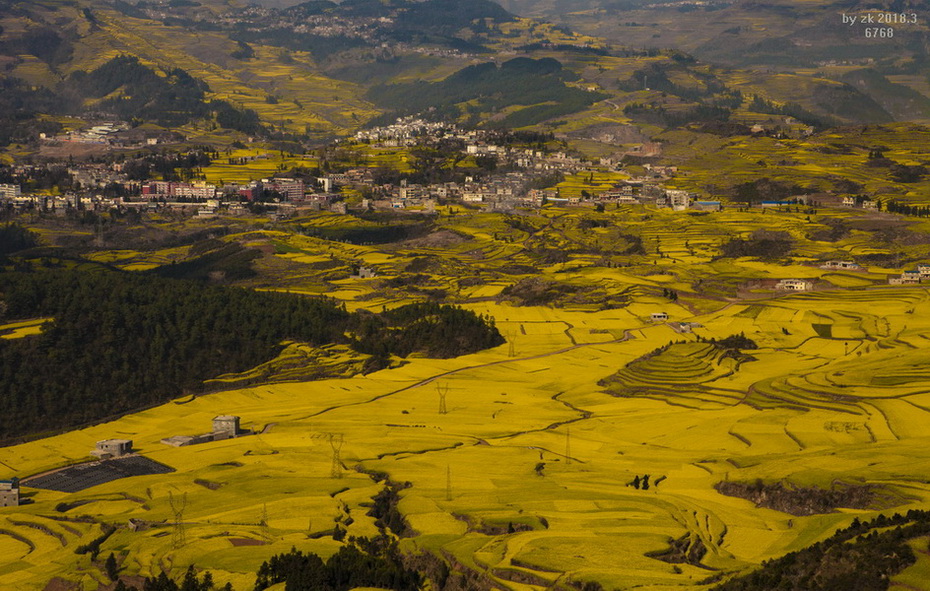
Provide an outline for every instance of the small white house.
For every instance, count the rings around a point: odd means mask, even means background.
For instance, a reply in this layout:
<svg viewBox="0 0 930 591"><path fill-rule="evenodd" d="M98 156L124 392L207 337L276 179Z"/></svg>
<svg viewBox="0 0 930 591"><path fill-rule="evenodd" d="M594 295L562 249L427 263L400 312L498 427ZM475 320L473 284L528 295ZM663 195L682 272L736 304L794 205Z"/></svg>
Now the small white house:
<svg viewBox="0 0 930 591"><path fill-rule="evenodd" d="M827 261L819 267L825 269L854 270L858 270L862 267L857 263L853 261ZM928 272L930 272L930 268L928 268Z"/></svg>
<svg viewBox="0 0 930 591"><path fill-rule="evenodd" d="M0 507L18 506L20 502L19 478L14 478L9 480L0 480Z"/></svg>
<svg viewBox="0 0 930 591"><path fill-rule="evenodd" d="M109 439L96 442L96 448L89 453L101 459L108 459L127 455L132 453L133 441L125 439Z"/></svg>
<svg viewBox="0 0 930 591"><path fill-rule="evenodd" d="M919 271L912 270L902 272L901 277L901 284L916 284L920 283L922 275Z"/></svg>
<svg viewBox="0 0 930 591"><path fill-rule="evenodd" d="M813 282L801 279L783 279L778 282L775 287L776 290L799 291L808 291L813 289Z"/></svg>
<svg viewBox="0 0 930 591"><path fill-rule="evenodd" d="M240 417L233 415L221 415L213 418L213 434L217 439L221 438L215 436L222 435L222 438L230 437L236 437L240 432Z"/></svg>

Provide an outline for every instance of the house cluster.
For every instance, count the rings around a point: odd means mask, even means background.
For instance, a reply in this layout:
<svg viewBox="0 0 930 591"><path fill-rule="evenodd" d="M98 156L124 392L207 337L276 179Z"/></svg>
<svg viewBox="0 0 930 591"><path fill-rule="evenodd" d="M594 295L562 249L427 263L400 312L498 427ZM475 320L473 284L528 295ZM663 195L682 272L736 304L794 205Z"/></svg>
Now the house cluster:
<svg viewBox="0 0 930 591"><path fill-rule="evenodd" d="M853 261L831 260L832 261L827 261L819 266L821 269L830 270L853 270L857 271L862 270L862 267L857 263Z"/></svg>
<svg viewBox="0 0 930 591"><path fill-rule="evenodd" d="M217 194L217 186L201 181L190 183L180 182L152 181L141 185L141 195L143 200L160 199L176 199L201 200L214 199Z"/></svg>
<svg viewBox="0 0 930 591"><path fill-rule="evenodd" d="M15 210L23 210L36 209L63 216L68 212L82 209L87 210L101 210L119 206L121 199L104 198L99 196L81 196L74 193L63 195L50 196L44 195L24 195L11 199L0 198L0 204L12 206Z"/></svg>
<svg viewBox="0 0 930 591"><path fill-rule="evenodd" d="M178 447L194 445L240 437L246 435L252 434L252 430L242 429L240 426L240 417L233 415L221 415L214 418L212 422L212 431L208 433L196 435L177 435L162 439L161 443L174 447Z"/></svg>
<svg viewBox="0 0 930 591"><path fill-rule="evenodd" d="M286 178L267 178L244 185L228 184L221 187L201 181L187 182L155 181L139 182L117 181L131 195L124 197L105 197L99 194L23 195L17 185L0 185L0 204L8 204L18 209L34 208L63 215L73 209L104 211L112 208L123 209L156 210L163 208L190 211L198 217L212 217L220 214L237 215L248 213L245 203L263 201L277 214L295 213L299 210L330 210L345 213L347 209L338 192L341 188L354 188L368 195L361 203L363 209L434 211L438 200L455 200L492 209L506 209L514 207L538 207L546 203L593 206L598 203L616 203L623 204L646 203L681 210L719 211L723 205L718 201L702 201L686 191L664 190L660 184L639 180L624 181L611 190L587 198L562 196L557 188L537 189L531 187L539 174L525 170L494 174L480 179L466 178L464 182L450 182L425 185L409 183L403 180L398 184L375 184L371 170L362 168L320 177L309 188L303 180Z"/></svg>
<svg viewBox="0 0 930 591"><path fill-rule="evenodd" d="M0 199L7 201L11 201L21 197L21 186L16 184L0 184Z"/></svg>
<svg viewBox="0 0 930 591"><path fill-rule="evenodd" d="M382 148L409 147L419 145L427 138L432 141L447 139L458 140L464 144L466 154L472 156L495 157L498 162L531 171L561 171L567 173L576 173L586 168L585 161L561 151L548 152L526 148L505 146L494 143L492 133L486 130L464 130L452 123L427 121L416 117L399 118L394 124L358 131L354 137L355 141Z"/></svg>
<svg viewBox="0 0 930 591"><path fill-rule="evenodd" d="M661 182L648 178L638 178L620 182L614 189L600 193L594 201L605 203L632 204L647 204L670 208L676 211L721 211L723 207L722 202L714 200L700 200L697 194L682 190L664 188Z"/></svg>
<svg viewBox="0 0 930 591"><path fill-rule="evenodd" d="M458 200L466 204L477 205L492 210L505 210L515 207L537 207L546 203L581 204L581 197L562 197L557 188L539 189L529 188L537 176L526 170L494 175L478 180L469 177L462 183L451 182L427 185L419 185L402 183L398 186L388 185L373 186L372 191L372 199L365 201L364 206L379 209L402 209L416 207L423 207L431 212L435 207L437 199L451 199Z"/></svg>
<svg viewBox="0 0 930 591"><path fill-rule="evenodd" d="M842 201L842 205L846 207L860 207L864 209L869 209L874 210L878 209L878 204L876 201L859 196L848 195L843 197Z"/></svg>
<svg viewBox="0 0 930 591"><path fill-rule="evenodd" d="M313 15L304 19L298 24L292 25L294 33L311 35L323 37L340 37L370 40L374 38L374 32L379 25L389 23L391 19L383 18L348 18L331 15Z"/></svg>
<svg viewBox="0 0 930 591"><path fill-rule="evenodd" d="M809 291L814 289L815 285L814 280L793 278L773 279L765 278L767 279L753 279L749 280L743 284L743 289L751 291L756 290L769 290L794 292L799 291Z"/></svg>
<svg viewBox="0 0 930 591"><path fill-rule="evenodd" d="M292 15L287 15L272 9L257 8L239 12L228 13L221 18L224 23L246 31L267 34L270 29L279 34L311 35L321 37L345 37L374 43L380 40L380 28L393 23L390 17L368 17L364 16L348 17L332 14L303 16L296 18Z"/></svg>
<svg viewBox="0 0 930 591"><path fill-rule="evenodd" d="M889 277L889 285L910 285L930 282L930 264L918 264L916 269L908 270L903 271L898 277Z"/></svg>
<svg viewBox="0 0 930 591"><path fill-rule="evenodd" d="M463 131L453 124L443 122L427 121L421 118L411 116L399 119L394 123L386 126L376 127L359 131L354 136L354 141L371 144L376 147L392 147L413 146L419 143L426 137L435 139L450 138L466 141L479 138L480 132L476 131Z"/></svg>
<svg viewBox="0 0 930 591"><path fill-rule="evenodd" d="M248 201L259 200L266 191L276 194L281 201L299 201L304 199L306 191L305 183L301 180L289 178L266 178L243 185L230 184L220 187L202 181L184 182L152 181L141 185L141 196L143 200L161 199L166 200L204 201L227 195L238 196Z"/></svg>
<svg viewBox="0 0 930 591"><path fill-rule="evenodd" d="M115 122L96 125L86 129L72 131L61 135L49 138L44 134L40 134L40 139L48 141L76 143L99 144L109 144L118 132L126 129L128 126L124 124Z"/></svg>
<svg viewBox="0 0 930 591"><path fill-rule="evenodd" d="M361 166L312 178L266 178L245 184L214 185L205 181L133 181L123 171L124 163L84 163L67 167L80 195L47 196L23 195L15 185L0 185L0 203L10 203L17 208L36 208L64 215L75 209L102 211L113 209L159 210L163 208L186 211L199 218L211 218L220 215L243 215L254 209L247 204L258 201L272 219L285 219L303 211L328 210L346 214L348 206L342 199L340 189L350 189L363 194L362 209L401 210L423 213L434 212L440 200L456 200L490 210L507 211L517 207L538 207L548 203L594 207L600 204L647 204L682 211L720 211L724 206L719 200L701 200L697 194L676 188L666 188L667 181L678 173L677 167L645 163L643 175L622 181L606 191L582 191L580 195L562 196L557 188L538 188L559 174L592 175L605 168L622 171L622 162L604 158L598 167L569 153L509 145L498 133L486 130L463 130L454 123L429 121L409 116L390 125L359 131L350 141L386 146L432 145L444 139L456 139L467 156L493 159L497 166L485 166L489 173L459 182L447 182L419 185L404 181L380 185L377 169ZM230 164L244 164L246 160L266 158L271 155L263 154L230 159ZM762 207L788 205L795 203L773 202ZM27 170L17 178L31 178Z"/></svg>
<svg viewBox="0 0 930 591"><path fill-rule="evenodd" d="M183 139L181 135L171 131L140 129L132 129L127 123L114 121L95 124L89 127L57 135L51 136L44 133L39 134L39 141L49 144L93 144L124 148L137 148L157 145L161 143L176 141Z"/></svg>

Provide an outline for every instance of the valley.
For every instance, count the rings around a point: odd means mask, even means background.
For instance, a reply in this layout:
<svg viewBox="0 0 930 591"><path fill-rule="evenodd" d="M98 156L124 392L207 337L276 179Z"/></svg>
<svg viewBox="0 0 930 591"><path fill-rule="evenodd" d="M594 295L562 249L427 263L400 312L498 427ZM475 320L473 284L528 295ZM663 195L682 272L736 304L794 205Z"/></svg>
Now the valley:
<svg viewBox="0 0 930 591"><path fill-rule="evenodd" d="M0 0L0 435L0 587L44 591L301 590L559 591L837 589L912 591L930 589L929 374L925 363L930 331L930 184L927 20L920 2L749 2L364 0L242 3L232 0ZM883 37L866 37L860 21L872 13L908 15Z"/></svg>

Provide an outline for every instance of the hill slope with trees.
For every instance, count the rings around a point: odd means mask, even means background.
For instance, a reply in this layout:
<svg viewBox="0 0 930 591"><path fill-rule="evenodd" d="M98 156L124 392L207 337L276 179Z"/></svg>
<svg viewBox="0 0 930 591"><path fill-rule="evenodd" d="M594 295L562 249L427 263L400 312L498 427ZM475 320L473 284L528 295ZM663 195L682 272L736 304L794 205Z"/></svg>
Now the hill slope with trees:
<svg viewBox="0 0 930 591"><path fill-rule="evenodd" d="M0 341L0 383L5 384L0 399L0 430L9 438L71 427L156 404L188 392L202 391L203 381L225 373L243 371L277 356L285 340L321 345L332 343L346 343L374 356L379 361L368 365L369 370L387 366L389 355L406 356L415 351L432 357L451 357L502 344L502 338L492 320L452 306L413 304L380 315L351 314L331 300L208 285L147 275L101 271L50 271L34 273L6 273L0 277L0 289L8 318L52 318L37 336Z"/></svg>

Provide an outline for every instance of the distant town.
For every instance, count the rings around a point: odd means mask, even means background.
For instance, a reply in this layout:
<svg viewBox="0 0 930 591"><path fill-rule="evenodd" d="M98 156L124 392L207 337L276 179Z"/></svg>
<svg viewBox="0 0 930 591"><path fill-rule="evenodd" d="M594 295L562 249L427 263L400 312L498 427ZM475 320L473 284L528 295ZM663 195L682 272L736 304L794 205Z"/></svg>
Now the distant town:
<svg viewBox="0 0 930 591"><path fill-rule="evenodd" d="M455 202L494 211L509 211L519 207L535 208L549 203L583 207L603 207L609 204L648 204L680 211L719 211L725 205L719 200L701 198L695 193L673 188L678 168L644 163L635 177L619 159L603 158L593 161L563 151L495 143L500 131L464 130L453 124L407 117L387 126L363 130L336 145L407 149L447 142L461 150L461 157L472 157L481 163L480 174L467 175L461 180L419 184L400 178L388 183L379 178L377 166L352 166L312 175L274 176L240 184L212 184L202 180L156 180L131 169L131 157L24 164L18 164L5 169L0 190L0 203L14 210L37 210L60 216L79 211L175 209L201 218L256 213L255 204L262 204L261 212L277 220L313 210L328 210L343 213L352 208L429 213L442 203ZM129 155L134 148L140 154L154 154L153 148L179 140L174 133L134 130L121 123L103 123L56 137L41 137L42 142L57 145L100 144ZM566 175L590 175L605 171L618 174L619 179L609 190L583 190L579 195L563 196L555 185ZM25 186L53 175L66 178L72 190L55 195L46 190L30 192ZM876 209L877 205L873 200L827 195L818 197L818 204ZM797 206L810 203L807 194L784 200L757 203L761 208ZM259 152L246 158L226 158L230 165L244 165L274 156ZM364 196L349 205L344 197L347 189Z"/></svg>

